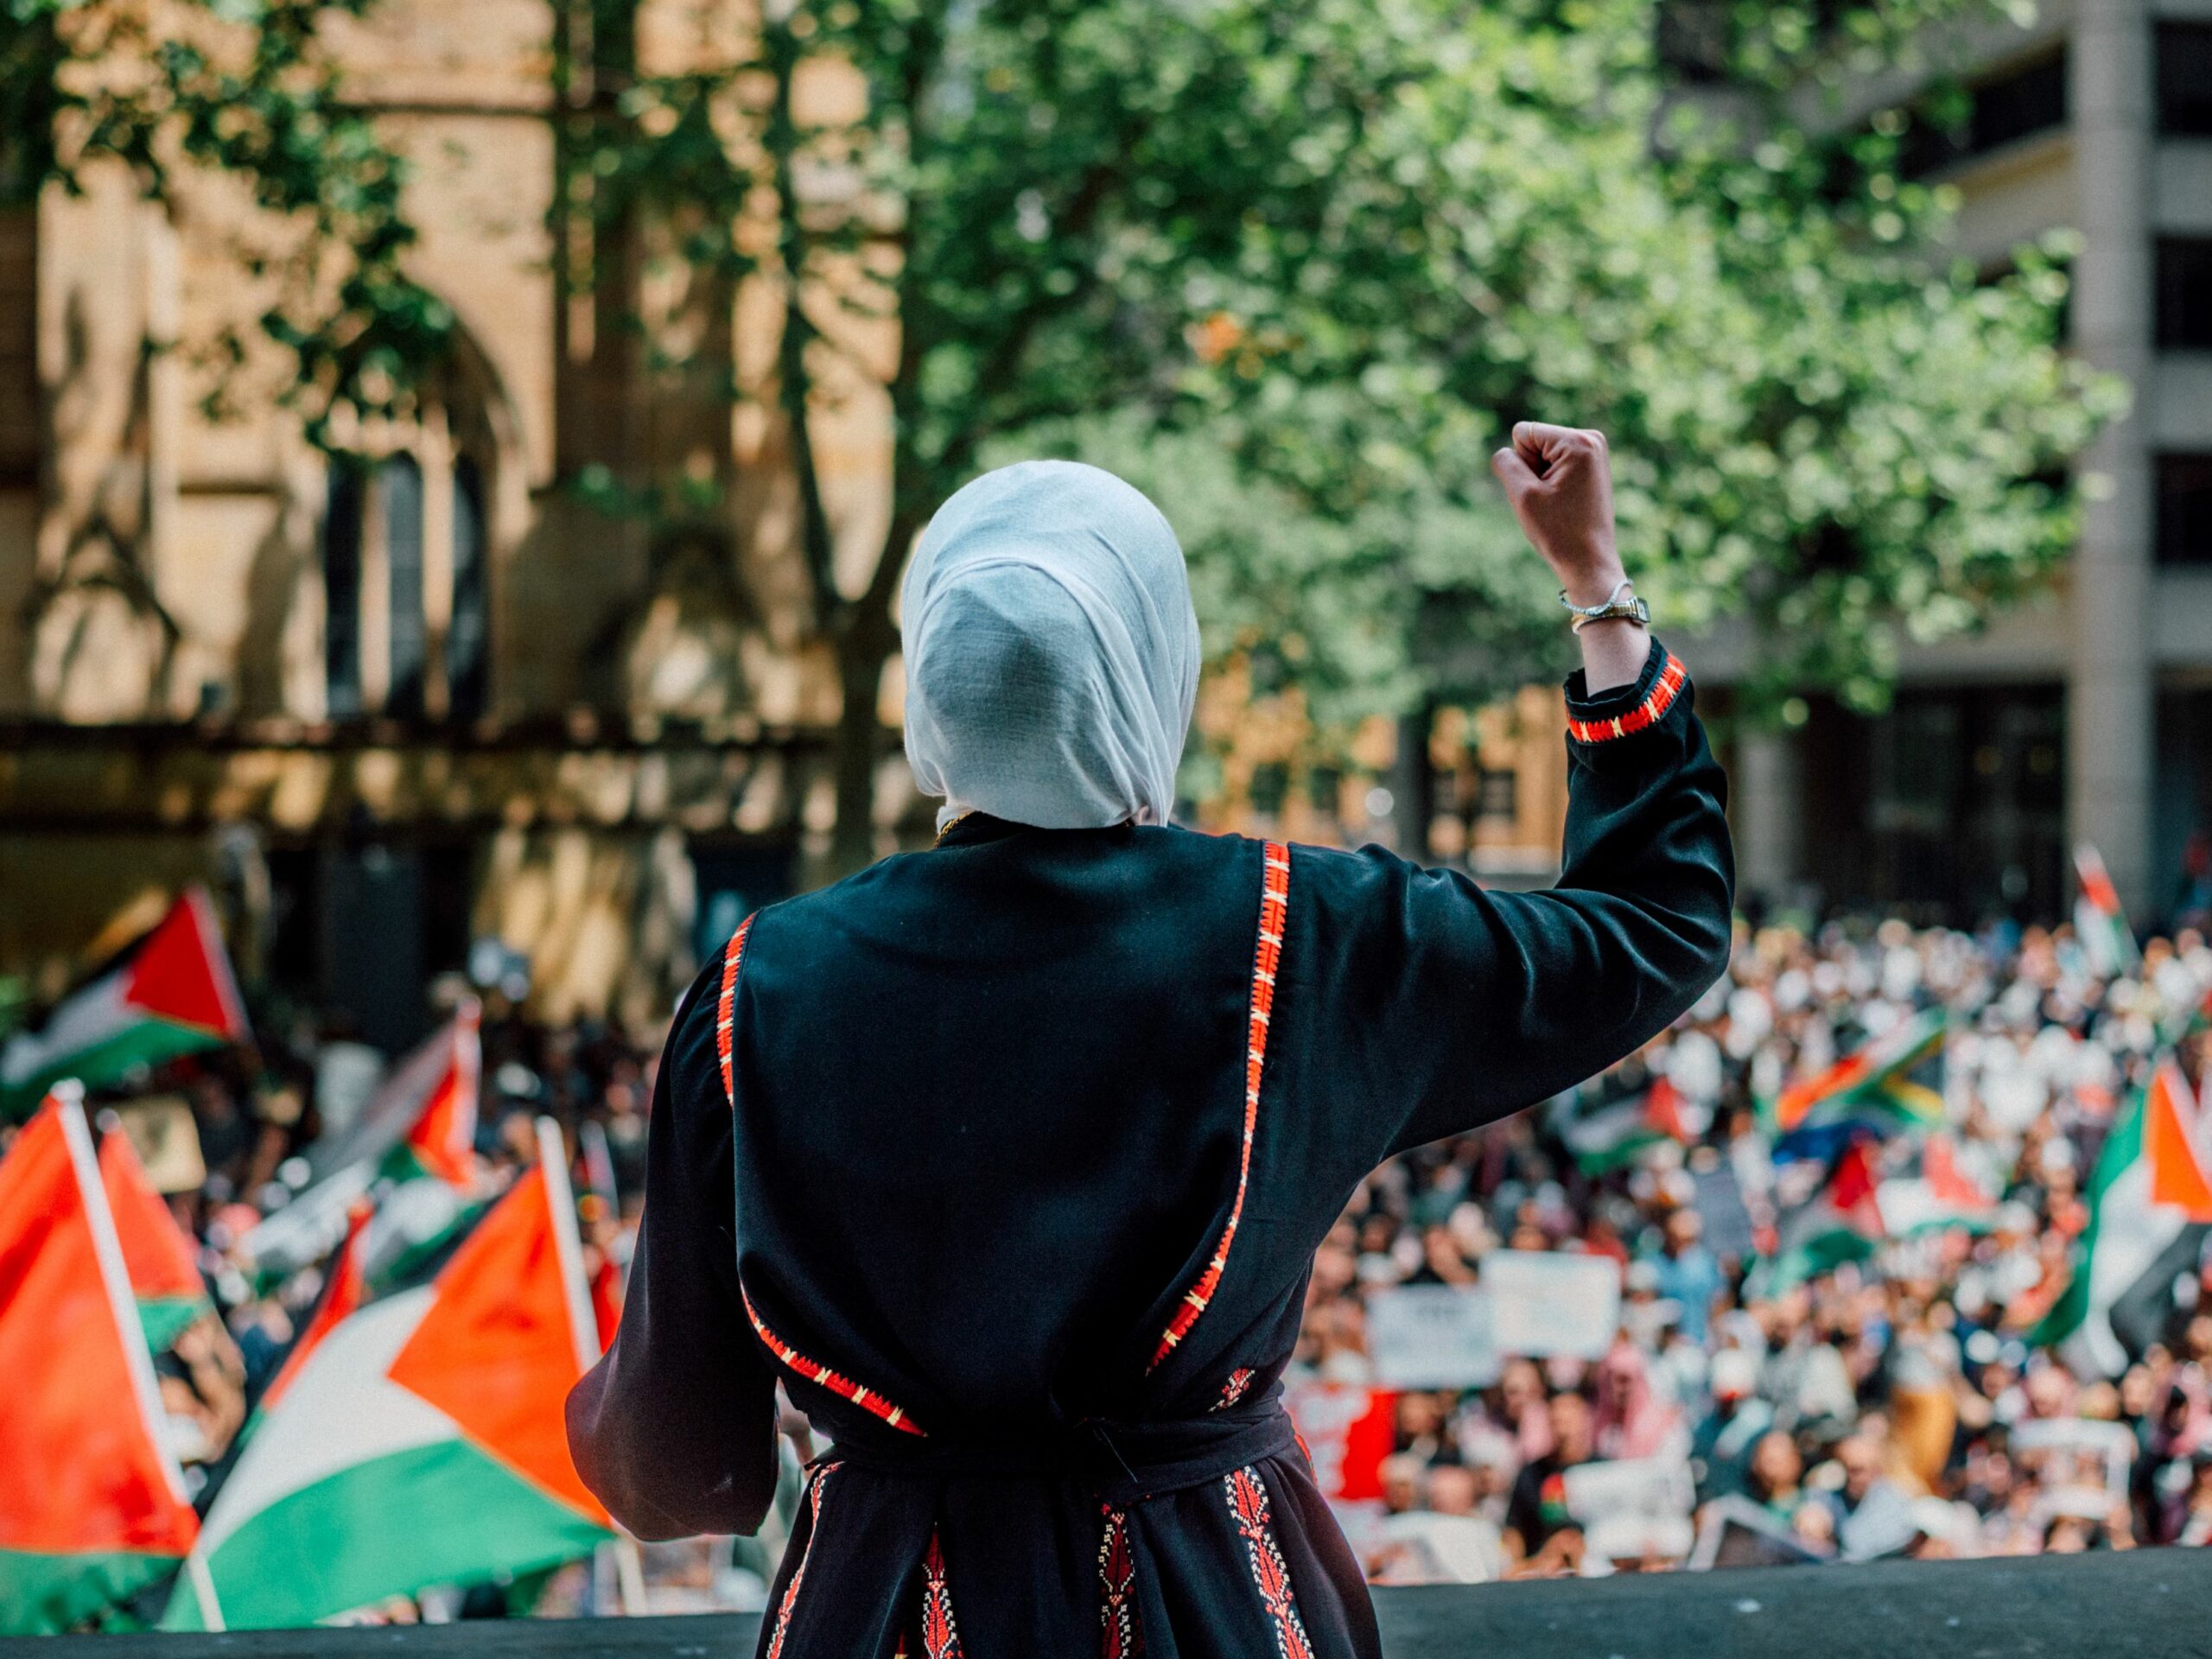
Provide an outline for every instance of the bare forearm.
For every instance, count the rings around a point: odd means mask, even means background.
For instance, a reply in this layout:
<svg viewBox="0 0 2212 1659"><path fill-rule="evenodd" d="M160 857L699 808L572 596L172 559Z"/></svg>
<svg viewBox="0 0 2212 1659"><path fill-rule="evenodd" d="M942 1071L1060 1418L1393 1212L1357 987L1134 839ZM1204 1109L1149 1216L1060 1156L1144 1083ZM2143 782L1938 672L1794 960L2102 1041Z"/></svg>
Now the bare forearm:
<svg viewBox="0 0 2212 1659"><path fill-rule="evenodd" d="M1625 580L1615 543L1608 454L1601 433L1523 421L1513 427L1511 445L1493 456L1493 465L1523 531L1560 580L1568 603L1586 610L1623 598ZM1612 616L1582 623L1578 634L1588 693L1594 695L1630 683L1642 672L1651 645L1645 627L1633 618Z"/></svg>

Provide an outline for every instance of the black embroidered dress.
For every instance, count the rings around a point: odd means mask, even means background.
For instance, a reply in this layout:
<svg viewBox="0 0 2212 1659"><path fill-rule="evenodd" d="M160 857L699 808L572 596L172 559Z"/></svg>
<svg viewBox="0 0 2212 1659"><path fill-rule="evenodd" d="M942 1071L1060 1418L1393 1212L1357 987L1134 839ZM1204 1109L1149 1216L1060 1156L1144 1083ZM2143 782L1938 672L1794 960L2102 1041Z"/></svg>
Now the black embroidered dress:
<svg viewBox="0 0 2212 1659"><path fill-rule="evenodd" d="M643 1228L619 1338L569 1404L577 1466L613 1513L646 1537L752 1530L772 1497L776 1379L825 1437L762 1629L767 1659L995 1659L1143 1652L1159 1659L1372 1659L1379 1649L1363 1582L1278 1402L1313 1252L1359 1179L1389 1155L1535 1103L1629 1052L1687 1008L1725 966L1732 888L1723 787L1680 664L1656 645L1638 682L1590 700L1569 680L1570 800L1561 885L1542 894L1497 894L1372 849L1357 855L1148 827L1052 832L969 818L933 850L894 857L835 887L764 910L742 926L679 1009L655 1091Z"/></svg>

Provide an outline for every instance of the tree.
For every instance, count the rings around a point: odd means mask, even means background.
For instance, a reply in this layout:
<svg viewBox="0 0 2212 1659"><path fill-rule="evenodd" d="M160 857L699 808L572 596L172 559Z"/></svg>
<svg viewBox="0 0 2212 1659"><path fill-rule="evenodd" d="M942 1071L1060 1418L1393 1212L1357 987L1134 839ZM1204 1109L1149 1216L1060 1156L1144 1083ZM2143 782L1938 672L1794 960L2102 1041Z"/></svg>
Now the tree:
<svg viewBox="0 0 2212 1659"><path fill-rule="evenodd" d="M1625 543L1667 625L1748 614L1772 642L1752 690L1823 684L1867 707L1885 696L1898 637L1967 628L2062 559L2073 532L2063 467L2112 398L2055 349L2063 249L2026 253L2016 272L1985 283L1935 255L1950 201L1900 173L1901 111L1843 124L1805 99L1973 6L1936 0L1696 8L1699 78L1726 81L1728 99L1690 99L1656 48L1662 19L1652 0L779 0L671 73L637 67L635 0L592 0L600 96L577 100L566 138L601 248L640 238L721 315L742 283L774 283L783 317L774 376L721 394L772 401L785 423L817 629L835 645L842 690L836 860L849 868L870 856L880 681L896 645L893 601L906 550L936 503L987 461L1042 448L1100 459L1155 492L1187 539L1213 660L1235 652L1301 686L1326 735L1363 712L1503 686L1556 652L1556 614L1495 499L1486 460L1520 415L1604 426L1614 438ZM894 433L888 526L861 561L841 556L809 441L838 379L859 373L887 391ZM727 347L690 312L691 350L657 346L664 369ZM700 500L650 485L654 512Z"/></svg>
<svg viewBox="0 0 2212 1659"><path fill-rule="evenodd" d="M375 0L12 0L0 14L0 209L31 209L48 189L77 190L89 168L120 164L149 198L165 201L193 169L218 170L244 183L284 238L279 254L242 254L246 276L266 281L270 300L257 320L260 343L276 347L286 365L279 381L313 442L327 442L334 414L345 408L367 416L389 411L445 350L454 326L448 308L408 277L404 261L416 238L403 210L407 165L378 135L371 114L345 99L318 31L329 14L363 15ZM192 348L235 369L257 343L229 333L211 341L149 341L149 349Z"/></svg>

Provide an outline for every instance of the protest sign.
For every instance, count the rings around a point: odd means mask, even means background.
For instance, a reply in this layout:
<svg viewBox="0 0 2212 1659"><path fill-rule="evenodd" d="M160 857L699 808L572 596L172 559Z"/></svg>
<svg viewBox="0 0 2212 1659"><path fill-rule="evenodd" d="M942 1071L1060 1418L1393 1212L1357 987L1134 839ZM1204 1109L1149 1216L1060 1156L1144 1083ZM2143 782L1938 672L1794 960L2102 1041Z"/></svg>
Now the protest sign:
<svg viewBox="0 0 2212 1659"><path fill-rule="evenodd" d="M1603 1255L1496 1249L1483 1256L1478 1270L1491 1304L1491 1341L1499 1355L1538 1357L1568 1355L1594 1361L1611 1346L1619 1325L1620 1271L1613 1259Z"/></svg>
<svg viewBox="0 0 2212 1659"><path fill-rule="evenodd" d="M1367 1314L1369 1351L1378 1382L1394 1389L1484 1388L1497 1379L1502 1364L1492 1335L1491 1300L1484 1287L1427 1285L1381 1289L1370 1294Z"/></svg>

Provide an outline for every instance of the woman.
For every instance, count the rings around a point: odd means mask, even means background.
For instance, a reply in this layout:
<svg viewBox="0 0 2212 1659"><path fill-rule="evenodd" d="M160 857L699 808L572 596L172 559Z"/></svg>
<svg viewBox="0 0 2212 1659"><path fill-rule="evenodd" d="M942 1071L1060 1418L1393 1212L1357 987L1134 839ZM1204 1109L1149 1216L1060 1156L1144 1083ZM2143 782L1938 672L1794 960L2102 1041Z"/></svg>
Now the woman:
<svg viewBox="0 0 2212 1659"><path fill-rule="evenodd" d="M1539 1101L1633 1050L1687 1008L1725 965L1732 885L1719 772L1694 715L1684 672L1621 601L1604 443L1595 434L1524 424L1494 462L1522 524L1590 621L1568 690L1573 779L1560 887L1506 896L1373 849L1353 854L1198 835L1166 824L1198 670L1199 642L1180 551L1166 523L1137 492L1094 468L1033 462L986 474L944 505L918 545L902 595L908 753L921 788L945 798L938 845L752 917L702 974L676 1017L651 1114L645 1214L619 1338L569 1402L576 1465L613 1513L645 1537L751 1530L772 1493L778 1381L825 1437L762 1629L767 1659L1147 1653L1157 1659L1376 1655L1366 1590L1278 1401L1313 1255L1358 1181L1384 1158Z"/></svg>

